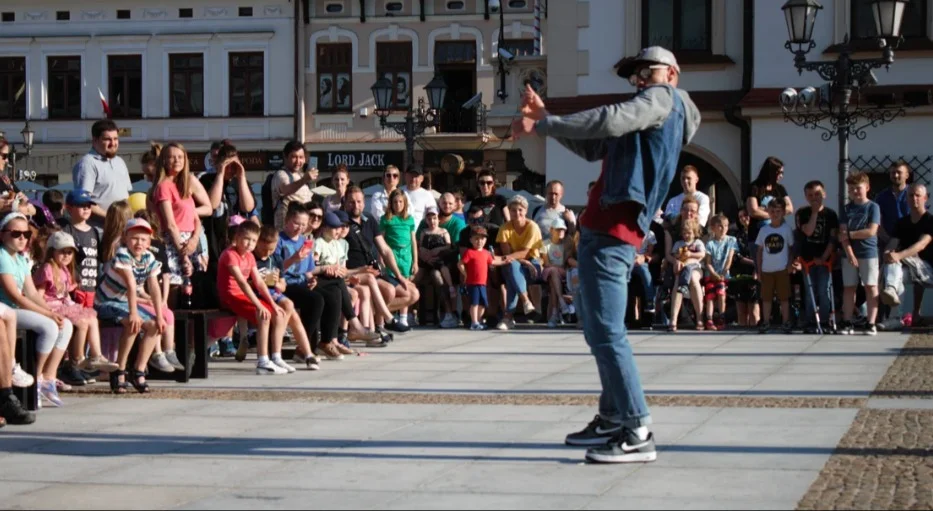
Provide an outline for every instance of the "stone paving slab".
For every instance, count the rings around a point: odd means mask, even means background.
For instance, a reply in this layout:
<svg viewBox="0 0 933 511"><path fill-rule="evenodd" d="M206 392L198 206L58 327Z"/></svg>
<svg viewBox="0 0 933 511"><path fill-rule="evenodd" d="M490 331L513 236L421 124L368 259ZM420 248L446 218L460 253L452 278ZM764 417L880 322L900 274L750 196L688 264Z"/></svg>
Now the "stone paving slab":
<svg viewBox="0 0 933 511"><path fill-rule="evenodd" d="M655 430L661 452L658 464L641 466L601 466L582 463L582 450L562 446L563 435L584 425L595 411L583 406L410 405L282 402L262 403L231 401L221 403L199 400L137 400L87 397L64 408L43 410L39 420L54 423L56 431L7 427L0 436L0 486L5 507L56 507L67 501L83 508L213 508L351 507L428 508L604 508L612 502L659 498L667 504L691 501L715 503L718 509L751 502L757 507L789 509L803 495L845 431L856 410L761 410L757 413L725 408L662 407L654 410ZM107 415L97 412L107 405L118 408L125 403L135 410ZM90 416L103 421L94 429L69 420ZM112 418L134 420L114 426L105 422ZM736 461L730 465L717 462L725 453ZM789 432L786 424L801 424ZM112 498L105 504L101 492Z"/></svg>
<svg viewBox="0 0 933 511"><path fill-rule="evenodd" d="M318 372L303 371L283 377L259 378L252 374L254 362L237 363L229 360L211 362L211 378L182 384L158 381L158 387L186 389L258 389L289 391L438 393L543 394L598 395L600 386L595 364L579 330L520 330L504 334L485 332L480 334L458 330L419 330L400 337L387 348L363 350L366 356L348 357L341 362L325 361ZM707 332L672 335L633 331L631 339L646 391L649 395L867 398L908 339L900 333L882 333L877 336L755 335L739 332Z"/></svg>

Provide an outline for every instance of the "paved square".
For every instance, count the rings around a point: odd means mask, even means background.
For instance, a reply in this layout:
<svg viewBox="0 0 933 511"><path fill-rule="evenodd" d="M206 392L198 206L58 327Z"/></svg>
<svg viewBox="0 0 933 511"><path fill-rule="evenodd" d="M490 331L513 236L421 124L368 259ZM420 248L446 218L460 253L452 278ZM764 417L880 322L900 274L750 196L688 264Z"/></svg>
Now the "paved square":
<svg viewBox="0 0 933 511"><path fill-rule="evenodd" d="M875 337L755 336L727 332L669 335L634 333L632 339L649 397L681 399L683 406L654 406L652 410L660 452L656 464L628 466L599 466L582 463L583 450L563 447L563 436L592 420L599 388L593 361L579 331L519 331L506 334L424 330L405 335L388 348L338 362L325 362L321 371L262 378L252 374L253 363L212 362L210 379L182 385L158 382L154 392L179 398L67 397L65 409L43 409L35 426L0 430L0 500L5 507L144 508L369 508L412 509L509 508L640 509L645 508L792 509L807 491L858 413L858 407L779 408L768 403L777 398L808 398L813 406L826 398L867 398L908 337L897 333ZM762 399L760 407L731 407L725 399ZM224 399L184 398L192 390L208 390ZM237 399L237 392L264 390L262 401ZM332 395L335 401L300 399L309 393ZM535 398L527 404L501 404L503 398ZM379 402L400 393L407 393L401 402ZM350 394L369 402L338 402ZM873 408L889 406L886 400L871 399ZM461 404L464 396L477 396L477 404ZM587 404L559 404L568 396ZM697 397L708 401L705 406L689 406Z"/></svg>

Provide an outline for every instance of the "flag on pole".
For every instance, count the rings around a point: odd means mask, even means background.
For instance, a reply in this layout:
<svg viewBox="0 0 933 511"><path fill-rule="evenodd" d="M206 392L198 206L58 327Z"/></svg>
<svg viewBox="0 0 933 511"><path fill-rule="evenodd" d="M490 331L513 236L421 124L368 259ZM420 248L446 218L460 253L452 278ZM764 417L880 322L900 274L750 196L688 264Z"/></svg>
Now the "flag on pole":
<svg viewBox="0 0 933 511"><path fill-rule="evenodd" d="M98 89L99 95L104 113L108 119L112 117L111 111L107 101L103 93L99 87Z"/></svg>

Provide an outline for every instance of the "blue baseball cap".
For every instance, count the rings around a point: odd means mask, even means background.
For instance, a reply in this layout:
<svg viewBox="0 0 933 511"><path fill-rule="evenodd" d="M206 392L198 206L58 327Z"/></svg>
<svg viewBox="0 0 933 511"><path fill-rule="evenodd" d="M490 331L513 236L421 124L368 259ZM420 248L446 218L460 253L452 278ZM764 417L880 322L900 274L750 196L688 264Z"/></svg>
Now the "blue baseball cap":
<svg viewBox="0 0 933 511"><path fill-rule="evenodd" d="M338 228L343 226L344 224L335 212L331 211L324 214L324 226L331 228Z"/></svg>
<svg viewBox="0 0 933 511"><path fill-rule="evenodd" d="M349 215L345 211L341 210L335 210L334 213L339 219L343 226L344 225L349 225L350 221Z"/></svg>
<svg viewBox="0 0 933 511"><path fill-rule="evenodd" d="M79 206L86 205L96 205L97 203L88 191L81 189L74 189L67 194L66 199L66 204Z"/></svg>

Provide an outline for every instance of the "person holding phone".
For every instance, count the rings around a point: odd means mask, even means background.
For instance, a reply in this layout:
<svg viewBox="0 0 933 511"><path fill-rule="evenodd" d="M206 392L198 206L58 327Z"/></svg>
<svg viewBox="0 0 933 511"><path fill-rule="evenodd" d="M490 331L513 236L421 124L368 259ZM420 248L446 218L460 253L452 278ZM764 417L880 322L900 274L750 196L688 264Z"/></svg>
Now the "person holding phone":
<svg viewBox="0 0 933 511"><path fill-rule="evenodd" d="M228 231L229 218L238 215L260 224L255 200L246 177L245 168L240 160L235 146L225 142L218 151L217 157L216 172L207 174L201 177L201 183L208 193L212 214L202 222L207 239L210 262L209 267L214 268L221 252L229 246ZM199 216L206 216L199 212Z"/></svg>
<svg viewBox="0 0 933 511"><path fill-rule="evenodd" d="M288 205L293 202L308 203L314 198L311 190L318 178L319 172L317 168L307 166L304 146L295 139L286 144L283 150L284 168L274 174L272 182L272 198L275 205L274 226L279 230L283 229Z"/></svg>

